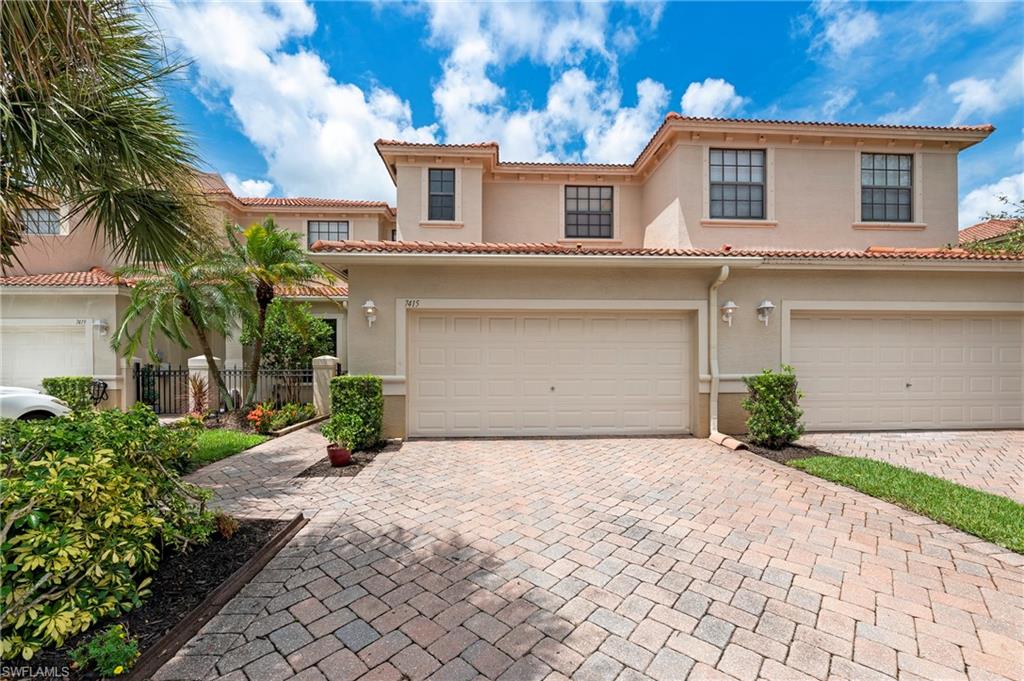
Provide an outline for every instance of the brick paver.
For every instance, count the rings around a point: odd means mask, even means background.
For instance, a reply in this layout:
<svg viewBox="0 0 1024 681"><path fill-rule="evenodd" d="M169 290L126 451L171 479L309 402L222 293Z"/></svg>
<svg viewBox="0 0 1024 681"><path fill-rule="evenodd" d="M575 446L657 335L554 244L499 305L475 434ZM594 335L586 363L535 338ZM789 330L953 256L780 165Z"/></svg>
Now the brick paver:
<svg viewBox="0 0 1024 681"><path fill-rule="evenodd" d="M915 470L981 490L1008 497L1024 504L1024 431L952 431L948 432L876 432L854 433L816 433L805 435L800 442L840 455L870 458Z"/></svg>
<svg viewBox="0 0 1024 681"><path fill-rule="evenodd" d="M292 542L154 678L167 679L360 678L632 679L731 678L1021 678L1024 674L1024 570L1022 557L870 497L744 452L729 452L702 439L648 439L414 441L379 457L357 477L287 483L281 470L260 483L242 459L207 475L220 480L217 496L235 510L251 503L253 516L265 508L282 515L321 501L314 517ZM293 470L320 456L322 440L310 431L267 451Z"/></svg>

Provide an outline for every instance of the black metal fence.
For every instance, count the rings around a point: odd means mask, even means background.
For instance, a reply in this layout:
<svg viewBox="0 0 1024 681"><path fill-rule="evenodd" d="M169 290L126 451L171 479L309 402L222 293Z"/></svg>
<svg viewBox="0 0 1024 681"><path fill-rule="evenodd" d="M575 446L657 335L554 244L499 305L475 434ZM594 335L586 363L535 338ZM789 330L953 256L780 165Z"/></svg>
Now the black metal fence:
<svg viewBox="0 0 1024 681"><path fill-rule="evenodd" d="M220 372L232 403L227 403L223 395L218 396L218 406L222 409L236 408L245 403L272 403L276 406L291 402L303 403L313 401L312 385L313 371L310 366L286 368L260 368L252 399L248 400L248 389L251 382L249 368L226 368ZM135 380L137 400L148 405L158 414L183 414L189 411L190 380L188 367L164 367L149 365L136 365L133 372ZM336 374L343 374L339 363L336 367ZM208 386L209 393L215 392L215 386Z"/></svg>

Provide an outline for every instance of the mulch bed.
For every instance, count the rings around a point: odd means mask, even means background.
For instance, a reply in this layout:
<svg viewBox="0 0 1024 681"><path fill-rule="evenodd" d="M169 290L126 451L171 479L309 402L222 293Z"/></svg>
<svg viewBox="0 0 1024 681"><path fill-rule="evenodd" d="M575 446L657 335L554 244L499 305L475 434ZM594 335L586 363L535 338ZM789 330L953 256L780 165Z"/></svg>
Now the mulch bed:
<svg viewBox="0 0 1024 681"><path fill-rule="evenodd" d="M250 433L256 432L252 425L246 418L247 412L243 410L233 410L235 411L217 412L209 415L204 419L203 424L206 428L213 429L217 429L221 428Z"/></svg>
<svg viewBox="0 0 1024 681"><path fill-rule="evenodd" d="M791 461L818 456L834 456L834 454L812 446L795 445L790 445L778 450L774 450L754 444L744 437L738 437L752 453L753 453L781 464L785 464Z"/></svg>
<svg viewBox="0 0 1024 681"><path fill-rule="evenodd" d="M98 623L89 630L69 640L59 649L41 651L34 656L30 663L32 667L70 668L71 664L68 653L84 641L113 624L123 624L130 636L138 640L140 653L154 644L244 564L290 522L286 520L240 520L240 527L230 540L215 533L207 545L195 547L187 553L165 557L152 577L151 595L140 608L131 611L117 619ZM66 679L79 680L102 679L94 672L82 672L72 669Z"/></svg>
<svg viewBox="0 0 1024 681"><path fill-rule="evenodd" d="M400 443L389 443L367 450L359 451L352 454L352 463L342 467L332 467L324 449L324 458L317 463L307 468L296 477L354 477L374 460L378 454L400 450Z"/></svg>

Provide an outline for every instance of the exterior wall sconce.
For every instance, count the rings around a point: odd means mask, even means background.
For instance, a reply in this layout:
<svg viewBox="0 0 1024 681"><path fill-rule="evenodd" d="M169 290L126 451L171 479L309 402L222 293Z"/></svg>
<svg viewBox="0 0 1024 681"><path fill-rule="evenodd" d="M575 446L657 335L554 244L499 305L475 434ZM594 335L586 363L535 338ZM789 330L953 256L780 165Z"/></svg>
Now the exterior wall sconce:
<svg viewBox="0 0 1024 681"><path fill-rule="evenodd" d="M106 336L109 331L109 325L107 321L99 319L95 319L92 323L94 329L99 332L102 336Z"/></svg>
<svg viewBox="0 0 1024 681"><path fill-rule="evenodd" d="M722 305L720 309L722 313L721 319L730 327L731 327L734 315L738 309L738 305L732 300L728 300L725 304Z"/></svg>
<svg viewBox="0 0 1024 681"><path fill-rule="evenodd" d="M363 311L367 320L369 326L371 327L377 318L377 308L373 300L367 300L362 306Z"/></svg>
<svg viewBox="0 0 1024 681"><path fill-rule="evenodd" d="M775 306L770 300L764 299L758 304L757 311L757 317L766 327L768 326L770 317Z"/></svg>

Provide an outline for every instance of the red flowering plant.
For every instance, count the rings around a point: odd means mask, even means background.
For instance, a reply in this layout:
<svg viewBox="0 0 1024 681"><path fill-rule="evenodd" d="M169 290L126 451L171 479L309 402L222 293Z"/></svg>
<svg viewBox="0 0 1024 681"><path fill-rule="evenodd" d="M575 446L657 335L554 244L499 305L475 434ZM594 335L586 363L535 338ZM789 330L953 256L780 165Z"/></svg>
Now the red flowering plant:
<svg viewBox="0 0 1024 681"><path fill-rule="evenodd" d="M270 432L272 428L271 423L276 412L271 406L264 404L259 404L247 414L246 418L257 432L262 434L266 434Z"/></svg>

